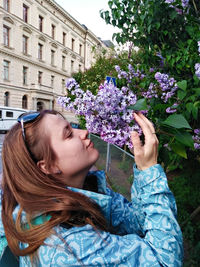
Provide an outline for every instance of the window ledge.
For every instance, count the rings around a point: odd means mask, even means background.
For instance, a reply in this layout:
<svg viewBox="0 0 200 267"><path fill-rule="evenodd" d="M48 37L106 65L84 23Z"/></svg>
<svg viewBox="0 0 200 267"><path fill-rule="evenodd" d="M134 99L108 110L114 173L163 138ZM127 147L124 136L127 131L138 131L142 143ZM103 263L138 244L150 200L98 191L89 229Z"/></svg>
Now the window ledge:
<svg viewBox="0 0 200 267"><path fill-rule="evenodd" d="M14 48L10 46L4 45L3 43L4 48L11 49L9 50L14 50Z"/></svg>
<svg viewBox="0 0 200 267"><path fill-rule="evenodd" d="M29 57L31 57L31 55L27 53L22 52L23 55Z"/></svg>
<svg viewBox="0 0 200 267"><path fill-rule="evenodd" d="M45 63L45 61L41 59L37 59L42 63Z"/></svg>

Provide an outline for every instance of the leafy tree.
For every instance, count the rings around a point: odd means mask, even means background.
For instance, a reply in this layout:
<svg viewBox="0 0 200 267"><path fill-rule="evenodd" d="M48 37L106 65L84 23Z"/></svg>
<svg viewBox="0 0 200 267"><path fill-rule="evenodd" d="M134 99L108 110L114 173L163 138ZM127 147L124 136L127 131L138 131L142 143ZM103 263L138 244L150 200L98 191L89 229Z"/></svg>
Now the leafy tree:
<svg viewBox="0 0 200 267"><path fill-rule="evenodd" d="M186 257L185 266L199 266L200 262L199 251L200 253L200 246L199 239L200 235L199 222L200 205L198 191L200 181L199 176L199 167L200 163L199 150L191 149L191 129L183 126L185 122L182 118L187 120L192 129L200 128L200 36L200 0L143 0L139 1L117 0L108 0L109 10L99 12L105 21L121 30L122 31L113 35L117 42L123 44L128 42L132 45L139 48L140 61L133 59L136 68L145 73L145 77L140 81L137 77L132 80L131 86L134 91L141 92L146 92L147 96L150 91L150 83L155 84L154 90L158 93L162 86L157 88L154 75L157 71L168 76L176 79L178 88L172 99L166 104L162 103L156 98L147 99L150 109L150 117L159 128L160 132L160 159L168 168L168 170L173 170L171 186L176 196L179 209L180 221L186 241ZM172 108L176 101L178 105L176 113L166 117L163 111L167 108ZM164 146L168 136L169 146L168 148ZM131 59L131 48L128 55ZM173 176L181 176L176 180ZM153 68L153 72L148 71Z"/></svg>

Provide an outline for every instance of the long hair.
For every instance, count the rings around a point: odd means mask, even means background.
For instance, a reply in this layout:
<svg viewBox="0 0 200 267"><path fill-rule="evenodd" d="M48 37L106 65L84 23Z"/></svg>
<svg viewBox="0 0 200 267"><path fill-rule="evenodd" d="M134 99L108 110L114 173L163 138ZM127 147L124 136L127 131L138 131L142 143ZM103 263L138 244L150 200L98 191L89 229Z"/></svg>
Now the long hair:
<svg viewBox="0 0 200 267"><path fill-rule="evenodd" d="M82 194L68 190L64 181L59 179L59 175L55 176L44 174L37 166L36 162L42 159L50 166L52 162L56 159L55 153L50 146L48 136L45 136L41 129L41 121L46 114L59 114L58 112L45 110L41 112L40 116L33 122L25 124L26 145L22 135L22 131L20 123L15 124L5 137L3 145L2 156L3 169L2 190L2 219L8 244L14 254L20 256L31 255L43 244L45 239L53 233L53 227L64 223L70 226L82 226L88 224L92 225L96 229L107 230L107 224L99 206L93 201ZM42 224L33 226L32 219L39 214L50 215L52 219ZM26 211L26 217L29 227L23 227L21 220L21 215L22 211ZM13 220L13 211L17 205L21 205L16 220ZM20 242L28 244L23 250L19 246Z"/></svg>

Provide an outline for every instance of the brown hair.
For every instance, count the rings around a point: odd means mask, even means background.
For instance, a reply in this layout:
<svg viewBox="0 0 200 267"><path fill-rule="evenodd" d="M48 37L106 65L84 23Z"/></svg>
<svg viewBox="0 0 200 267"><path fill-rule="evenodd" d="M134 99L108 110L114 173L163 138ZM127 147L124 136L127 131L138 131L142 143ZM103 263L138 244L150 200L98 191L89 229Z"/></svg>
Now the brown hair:
<svg viewBox="0 0 200 267"><path fill-rule="evenodd" d="M37 167L36 161L43 159L50 166L52 162L56 159L55 153L51 148L49 143L48 137L43 134L40 127L42 118L47 114L59 114L58 112L52 111L42 111L37 119L30 123L25 123L26 145L22 135L22 131L20 123L15 124L6 136L3 145L2 156L3 170L2 191L3 189L2 200L2 219L7 240L10 248L15 255L23 256L32 254L38 249L40 245L44 244L44 240L53 233L52 228L57 225L65 223L71 226L80 226L88 224L92 225L96 229L107 230L107 224L99 206L89 198L79 193L74 192L66 188L67 185L58 176L46 175ZM41 213L47 215L51 215L51 219L40 225L34 226L31 221L36 215ZM23 210L25 211L29 226L26 230L21 223L21 214ZM13 220L13 211L19 203L20 209L16 221ZM28 244L28 246L22 250L19 246L19 242Z"/></svg>

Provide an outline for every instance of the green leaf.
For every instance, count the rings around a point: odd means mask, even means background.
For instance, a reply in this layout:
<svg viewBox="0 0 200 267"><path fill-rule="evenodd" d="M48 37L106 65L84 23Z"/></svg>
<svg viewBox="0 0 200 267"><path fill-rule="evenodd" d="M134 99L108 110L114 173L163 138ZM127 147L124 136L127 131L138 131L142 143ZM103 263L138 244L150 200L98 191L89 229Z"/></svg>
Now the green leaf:
<svg viewBox="0 0 200 267"><path fill-rule="evenodd" d="M185 118L184 119L183 115L179 114L172 114L174 115L170 115L166 120L161 123L164 124L168 125L177 129L184 128L192 129Z"/></svg>
<svg viewBox="0 0 200 267"><path fill-rule="evenodd" d="M198 116L198 107L197 107L193 105L192 108L192 114L194 119L197 120Z"/></svg>
<svg viewBox="0 0 200 267"><path fill-rule="evenodd" d="M186 132L182 132L178 131L175 135L175 139L181 143L186 146L191 147L193 148L194 146L194 140L192 139L192 135L190 133Z"/></svg>
<svg viewBox="0 0 200 267"><path fill-rule="evenodd" d="M187 154L186 153L185 146L180 143L175 143L177 144L172 144L171 147L174 152L184 158L187 159Z"/></svg>
<svg viewBox="0 0 200 267"><path fill-rule="evenodd" d="M197 96L200 96L200 88L195 88L191 89L194 90L196 92Z"/></svg>
<svg viewBox="0 0 200 267"><path fill-rule="evenodd" d="M187 88L187 81L185 80L183 80L177 83L177 84L179 88L185 91Z"/></svg>
<svg viewBox="0 0 200 267"><path fill-rule="evenodd" d="M180 100L184 99L185 95L186 97L187 92L182 90L178 90L177 95Z"/></svg>
<svg viewBox="0 0 200 267"><path fill-rule="evenodd" d="M194 101L194 107L198 107L196 108L200 107L200 101L196 101L195 103Z"/></svg>
<svg viewBox="0 0 200 267"><path fill-rule="evenodd" d="M129 106L128 109L136 110L140 111L138 110L147 110L148 106L147 108L146 98L145 100L144 98L139 100L136 102L136 104Z"/></svg>
<svg viewBox="0 0 200 267"><path fill-rule="evenodd" d="M186 108L189 113L193 112L192 111L193 105L194 104L190 102L186 104Z"/></svg>

